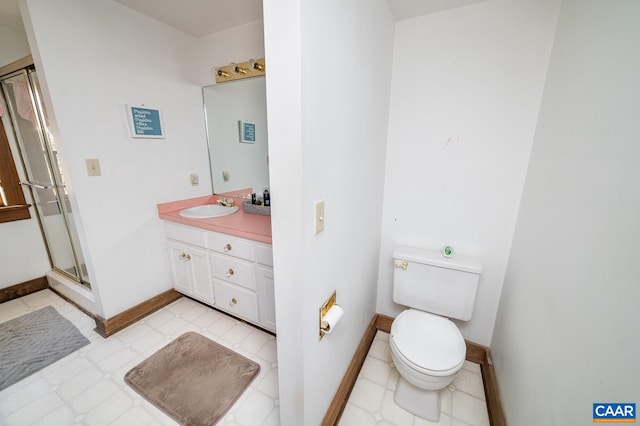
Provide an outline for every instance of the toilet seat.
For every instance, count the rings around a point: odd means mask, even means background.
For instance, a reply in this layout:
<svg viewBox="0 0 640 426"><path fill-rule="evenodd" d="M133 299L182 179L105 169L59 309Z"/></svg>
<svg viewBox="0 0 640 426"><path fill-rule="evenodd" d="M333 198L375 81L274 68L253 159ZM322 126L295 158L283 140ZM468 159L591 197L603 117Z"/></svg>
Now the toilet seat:
<svg viewBox="0 0 640 426"><path fill-rule="evenodd" d="M445 376L457 372L466 359L466 347L464 339L455 324L446 318L418 310L410 309L399 314L391 325L390 342L396 350L397 355L411 368L423 374L438 376Z"/></svg>

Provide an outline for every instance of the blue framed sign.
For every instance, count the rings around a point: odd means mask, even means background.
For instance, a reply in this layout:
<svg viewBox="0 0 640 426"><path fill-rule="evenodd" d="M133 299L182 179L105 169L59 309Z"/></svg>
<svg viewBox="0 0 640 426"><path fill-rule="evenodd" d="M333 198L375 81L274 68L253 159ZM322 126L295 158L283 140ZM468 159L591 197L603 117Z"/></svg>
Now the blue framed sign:
<svg viewBox="0 0 640 426"><path fill-rule="evenodd" d="M128 105L126 106L131 136L135 138L154 138L158 139L165 138L161 111L158 109L151 108L144 106Z"/></svg>
<svg viewBox="0 0 640 426"><path fill-rule="evenodd" d="M247 143L255 143L256 139L256 127L255 123L251 123L247 121L239 121L240 142Z"/></svg>

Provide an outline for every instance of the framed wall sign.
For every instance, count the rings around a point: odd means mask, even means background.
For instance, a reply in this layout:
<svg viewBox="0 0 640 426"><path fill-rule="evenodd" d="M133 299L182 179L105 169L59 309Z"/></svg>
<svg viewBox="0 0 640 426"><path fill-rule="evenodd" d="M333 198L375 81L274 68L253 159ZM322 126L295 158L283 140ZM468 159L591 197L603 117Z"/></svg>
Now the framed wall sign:
<svg viewBox="0 0 640 426"><path fill-rule="evenodd" d="M134 138L142 138L161 139L165 138L161 110L148 107L143 105L139 106L135 105L126 105L127 114L131 135Z"/></svg>
<svg viewBox="0 0 640 426"><path fill-rule="evenodd" d="M255 143L256 139L256 127L255 123L251 123L247 121L242 121L242 119L239 123L240 142L245 143Z"/></svg>

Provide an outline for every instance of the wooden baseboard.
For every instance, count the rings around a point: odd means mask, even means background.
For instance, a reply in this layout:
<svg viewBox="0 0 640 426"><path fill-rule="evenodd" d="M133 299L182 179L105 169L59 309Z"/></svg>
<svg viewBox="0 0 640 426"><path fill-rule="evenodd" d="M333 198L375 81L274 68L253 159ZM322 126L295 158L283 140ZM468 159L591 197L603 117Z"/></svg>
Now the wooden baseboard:
<svg viewBox="0 0 640 426"><path fill-rule="evenodd" d="M477 344L471 341L465 340L466 348L466 360L479 364L481 364L486 361L488 348L482 345Z"/></svg>
<svg viewBox="0 0 640 426"><path fill-rule="evenodd" d="M32 293L46 289L49 287L46 277L43 276L18 284L6 288L0 289L0 303L2 303L25 296Z"/></svg>
<svg viewBox="0 0 640 426"><path fill-rule="evenodd" d="M491 357L490 348L465 340L467 353L466 360L479 364L482 373L485 396L491 426L505 426L506 422L501 402L498 391L496 376Z"/></svg>
<svg viewBox="0 0 640 426"><path fill-rule="evenodd" d="M373 341L377 330L376 324L377 322L377 315L374 315L367 328L364 335L361 340L343 378L321 425L325 426L336 425L339 420L346 405L351 392L356 382L358 375Z"/></svg>
<svg viewBox="0 0 640 426"><path fill-rule="evenodd" d="M497 381L494 367L489 348L487 348L485 355L485 360L480 364L482 375L488 412L491 426L506 426L506 420L502 406L501 400L499 395Z"/></svg>
<svg viewBox="0 0 640 426"><path fill-rule="evenodd" d="M132 308L106 320L89 312L53 288L49 286L48 282L46 277L40 277L35 279L5 288L0 290L0 303L2 303L25 296L29 294L49 288L52 291L65 300L74 305L83 312L94 319L96 323L95 331L105 338L119 331L172 302L184 296L172 289L162 293Z"/></svg>
<svg viewBox="0 0 640 426"><path fill-rule="evenodd" d="M370 347L378 330L389 333L393 322L393 318L382 314L375 314L364 334L350 364L323 420L322 425L327 426L337 425L346 405L361 368L365 360ZM489 348L466 340L466 360L480 364L488 412L491 426L506 426L506 423L497 387L497 383Z"/></svg>
<svg viewBox="0 0 640 426"><path fill-rule="evenodd" d="M376 323L377 329L381 331L386 333L390 333L391 331L391 327L394 319L395 318L380 314L376 314Z"/></svg>
<svg viewBox="0 0 640 426"><path fill-rule="evenodd" d="M88 316L94 320L96 320L96 315L86 309L53 287L49 286L49 289L58 296L74 306Z"/></svg>
<svg viewBox="0 0 640 426"><path fill-rule="evenodd" d="M174 301L182 297L183 295L171 289L166 291L113 317L105 320L97 315L95 319L96 325L95 331L105 338L121 330Z"/></svg>

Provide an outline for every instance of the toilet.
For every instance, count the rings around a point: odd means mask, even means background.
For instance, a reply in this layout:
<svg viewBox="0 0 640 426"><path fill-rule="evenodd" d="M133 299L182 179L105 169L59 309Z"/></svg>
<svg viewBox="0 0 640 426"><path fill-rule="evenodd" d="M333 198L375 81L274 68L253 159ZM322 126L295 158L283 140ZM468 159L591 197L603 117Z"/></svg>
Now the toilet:
<svg viewBox="0 0 640 426"><path fill-rule="evenodd" d="M437 422L440 416L440 390L450 384L464 363L466 356L466 347L464 339L458 328L449 318L468 321L472 316L479 279L482 272L482 263L474 257L455 254L447 257L438 251L398 245L393 253L394 270L393 301L408 308L396 317L392 324L390 335L390 343L392 359L400 375L394 398L399 406L419 417Z"/></svg>

